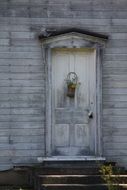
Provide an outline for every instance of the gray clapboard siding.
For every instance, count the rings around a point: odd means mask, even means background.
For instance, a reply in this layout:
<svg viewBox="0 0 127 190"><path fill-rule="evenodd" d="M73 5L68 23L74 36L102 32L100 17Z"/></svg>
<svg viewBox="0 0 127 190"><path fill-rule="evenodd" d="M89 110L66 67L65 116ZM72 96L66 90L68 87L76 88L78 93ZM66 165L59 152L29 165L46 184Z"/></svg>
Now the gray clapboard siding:
<svg viewBox="0 0 127 190"><path fill-rule="evenodd" d="M8 144L9 143L9 139L8 136L1 136L0 139L0 143ZM1 159L0 161L1 163ZM9 160L9 159L8 158L8 160Z"/></svg>
<svg viewBox="0 0 127 190"><path fill-rule="evenodd" d="M12 115L8 114L10 115L6 115L6 118L5 115L0 115L0 121L3 122L39 122L37 121L44 122L45 121L44 114L42 115L44 116L40 116L28 115Z"/></svg>
<svg viewBox="0 0 127 190"><path fill-rule="evenodd" d="M106 47L108 48L115 47L120 47L118 48L123 47L127 47L127 39L122 40L124 39L115 40L117 39L111 39L113 40L109 40L109 44L108 42ZM124 26L123 25L123 27L124 27ZM116 59L116 61L117 61L117 60Z"/></svg>
<svg viewBox="0 0 127 190"><path fill-rule="evenodd" d="M110 96L112 95L103 95L103 97L105 100L106 101L118 101L123 102L127 101L127 96L125 95L115 95L117 94ZM126 83L127 83L127 82L126 81Z"/></svg>
<svg viewBox="0 0 127 190"><path fill-rule="evenodd" d="M100 11L95 10L91 11L84 10L86 11L82 10L84 11L72 11L74 19L75 17L80 18L89 18L94 17L95 19L99 18L97 19L101 18L100 19L108 18L106 19L110 18L114 18L125 19L127 18L127 14L126 10L120 11L111 11L109 10L105 11L99 10ZM55 14L55 11L53 12L53 11L51 12L52 14L51 13L52 17L54 12ZM58 12L60 11L56 11L56 13ZM60 13L59 14L60 16Z"/></svg>
<svg viewBox="0 0 127 190"><path fill-rule="evenodd" d="M39 115L43 114L43 109L39 108L11 108L11 114L17 114L21 115L19 114L23 115L27 114L25 115L29 114L33 115L31 114L35 115Z"/></svg>
<svg viewBox="0 0 127 190"><path fill-rule="evenodd" d="M43 143L37 143L39 144L35 143L15 143L12 147L15 151L15 147L17 150L24 150L28 149L33 150L39 150L44 148L43 145ZM8 144L2 144L1 142L0 147L0 149L3 150L9 150L10 149L10 145Z"/></svg>
<svg viewBox="0 0 127 190"><path fill-rule="evenodd" d="M44 73L22 73L18 72L20 73L1 73L0 76L0 80L8 80L6 79L11 80L23 80L21 79L26 80L39 80L43 79L43 75L42 74Z"/></svg>
<svg viewBox="0 0 127 190"><path fill-rule="evenodd" d="M126 116L127 114L127 109L125 108L126 109L114 108L110 108L108 109L104 108L103 111L103 115L110 115L115 116L113 115L118 116L116 115L121 116Z"/></svg>
<svg viewBox="0 0 127 190"><path fill-rule="evenodd" d="M112 10L112 6L111 3L109 7L109 3L106 3L105 1L105 4L103 0L102 4L100 1L99 4L97 0L95 3L95 0L92 4L90 1L85 1L84 3L80 2L74 2L70 4L70 9L72 10L76 10L80 11L81 9L81 11L86 10L92 10L93 7L93 10Z"/></svg>
<svg viewBox="0 0 127 190"><path fill-rule="evenodd" d="M32 6L34 7L30 6L30 13L31 17L36 18L36 17L39 18L40 17L45 18L49 16L50 16L50 14L48 10L47 12L47 8L43 6L42 7L38 7Z"/></svg>
<svg viewBox="0 0 127 190"><path fill-rule="evenodd" d="M14 94L19 94L17 93L24 94L40 94L44 93L45 88L42 86L38 87L40 86L29 87L28 85L28 87L24 86L23 88L19 86L15 87L11 86L10 88L6 87L1 87L0 94L7 94L5 93L9 94L7 93Z"/></svg>
<svg viewBox="0 0 127 190"><path fill-rule="evenodd" d="M8 32L12 31L11 32L17 31L22 32L20 31L27 32L28 31L29 33L30 29L30 26L28 25L23 24L21 25L17 23L18 24L13 25L9 25L6 23L2 23L2 25L0 21L0 31L3 31L1 32L6 31L10 31Z"/></svg>
<svg viewBox="0 0 127 190"><path fill-rule="evenodd" d="M114 94L126 94L127 96L127 89L125 88L106 88L103 90L103 94L111 94L109 95ZM118 101L118 103L119 103L119 102Z"/></svg>
<svg viewBox="0 0 127 190"><path fill-rule="evenodd" d="M127 122L127 116L111 116L107 115L109 116L103 116L103 121L106 122L106 121L111 122L111 123L116 121L117 122Z"/></svg>
<svg viewBox="0 0 127 190"><path fill-rule="evenodd" d="M120 1L115 1L115 3L112 1L104 1L98 0L96 1L85 1L71 2L70 4L72 9L75 10L83 10L83 8L89 10L118 10L116 11L123 9L121 10L126 10L126 8L127 2L124 0L121 4Z"/></svg>
<svg viewBox="0 0 127 190"><path fill-rule="evenodd" d="M11 111L11 113L11 114L22 115L36 115L43 114L43 110L40 108L41 109L37 108L11 108L11 109L10 111L10 108L5 108L7 109L3 108L3 110L1 107L0 111L0 115L9 115Z"/></svg>
<svg viewBox="0 0 127 190"><path fill-rule="evenodd" d="M33 136L28 135L26 136L13 136L13 143L40 143L44 145L44 137L41 135L31 135ZM5 140L6 143L7 138L6 140L4 136L3 138L2 136L3 140ZM36 155L35 156L36 158Z"/></svg>
<svg viewBox="0 0 127 190"><path fill-rule="evenodd" d="M122 149L126 151L127 148L126 143L127 145L126 141L125 143L115 143L117 142L113 143L109 142L111 143L105 143L105 149L112 150L118 150Z"/></svg>
<svg viewBox="0 0 127 190"><path fill-rule="evenodd" d="M103 64L103 71L104 73L104 68L116 68L117 70L117 67L119 71L119 68L123 68L122 67L126 69L127 67L126 61L104 61ZM126 49L127 49L127 48L123 47Z"/></svg>
<svg viewBox="0 0 127 190"><path fill-rule="evenodd" d="M34 150L43 150L44 148L44 147L43 143L36 143L30 142L32 143L25 143L27 142L23 143L24 142L20 143L16 143L12 145L12 147L15 151L15 149L18 150L28 150L28 149L33 151ZM10 149L10 145L8 144L2 144L1 142L0 147L0 149L3 150L9 150Z"/></svg>
<svg viewBox="0 0 127 190"><path fill-rule="evenodd" d="M3 6L4 7L0 7L0 16L6 16L4 17L9 16L6 5L5 7Z"/></svg>
<svg viewBox="0 0 127 190"><path fill-rule="evenodd" d="M103 76L103 80L108 83L108 82L112 80L112 81L117 82L122 81L126 81L127 79L127 75L126 75L123 73L122 75L118 74L120 75L116 74L112 75L113 74L108 73L110 74L104 74Z"/></svg>
<svg viewBox="0 0 127 190"><path fill-rule="evenodd" d="M116 47L112 48L106 48L105 50L105 54L126 54L127 52L127 48L123 47L119 48L114 48ZM127 38L123 38L126 40Z"/></svg>
<svg viewBox="0 0 127 190"><path fill-rule="evenodd" d="M31 66L29 65L42 65L42 60L40 59L35 59L29 58L31 59L26 59L22 57L21 59L11 58L13 59L5 59L7 60L3 59L0 59L0 65L5 65L3 66L7 65L11 65L18 66L19 65L20 67L20 65L24 66L25 65L26 66L27 65Z"/></svg>
<svg viewBox="0 0 127 190"><path fill-rule="evenodd" d="M127 26L122 25L124 26L114 25L108 25L104 27L105 26L96 26L92 25L94 26L89 25L88 24L85 28L83 24L82 28L86 29L87 28L89 30L100 33L107 34L108 35L110 30L110 33L111 31L110 36L112 32L113 33L119 33L123 32L124 34L127 30ZM54 27L52 28L57 27L68 27L65 25L60 26L58 25L59 26L56 25L50 24L50 26ZM72 24L69 26L73 27L77 27L75 26L82 27L80 25L76 25ZM48 26L49 28L49 25Z"/></svg>
<svg viewBox="0 0 127 190"><path fill-rule="evenodd" d="M39 122L40 121L34 122L24 122L20 121L22 122L0 122L0 129L9 129L7 128L11 126L11 128L15 129L13 128L17 128L18 130L18 128L23 129L41 129L43 127L44 129L44 124L42 125L41 121Z"/></svg>
<svg viewBox="0 0 127 190"><path fill-rule="evenodd" d="M11 128L11 136L24 136L33 135L37 134L35 135L40 135L40 136L44 134L44 129L38 128L40 129L34 128L34 130L30 130L29 127L27 130L27 128L23 130L22 129L14 128L15 129ZM10 132L7 128L5 129L0 129L0 136L5 136L9 134Z"/></svg>
<svg viewBox="0 0 127 190"><path fill-rule="evenodd" d="M125 33L116 33L115 35L115 33L111 35L110 38L111 39L117 39L115 40L123 39L127 39L127 34Z"/></svg>
<svg viewBox="0 0 127 190"><path fill-rule="evenodd" d="M9 46L0 46L0 52L7 52L11 49L10 48Z"/></svg>
<svg viewBox="0 0 127 190"><path fill-rule="evenodd" d="M15 74L17 73L21 75L22 74L31 74L31 76L33 72L33 74L40 73L43 75L44 74L44 70L42 65L38 65L34 66L32 65L26 66L28 65L20 66L22 65L16 66L10 65L12 66L8 65L4 66L5 65L0 65L0 71L1 75L3 73L8 73L9 75L9 72L14 75Z"/></svg>
<svg viewBox="0 0 127 190"><path fill-rule="evenodd" d="M26 46L29 47L27 46L40 47L40 42L39 44L37 38L36 40L32 39L34 40L30 39L25 38L27 39L22 38L24 39L19 38L21 39L13 38L12 37L11 42L12 46L24 46L22 47Z"/></svg>
<svg viewBox="0 0 127 190"><path fill-rule="evenodd" d="M0 50L3 50L3 53L4 52L8 52L10 50L12 52L41 52L41 47L37 46L38 47L32 46L34 47L30 46L24 46L26 47L22 46L18 45L20 46L14 46L8 47L10 48L6 47L3 48L9 48L7 50L5 49L4 50L0 47Z"/></svg>
<svg viewBox="0 0 127 190"><path fill-rule="evenodd" d="M41 53L39 52L10 52L4 53L5 52L1 53L0 54L0 58L3 59L10 59L15 57L15 58L19 59L23 57L25 59L37 59L41 58Z"/></svg>
<svg viewBox="0 0 127 190"><path fill-rule="evenodd" d="M8 164L9 162L9 157L7 156L1 156L0 159L0 164Z"/></svg>
<svg viewBox="0 0 127 190"><path fill-rule="evenodd" d="M8 100L15 101L30 101L28 102L34 101L32 102L37 101L43 100L41 99L44 98L44 94L39 95L41 94L37 95L39 94L21 94L23 95L19 94L10 94L12 95L8 94L4 94L4 97L1 93L0 96L0 101L10 101Z"/></svg>
<svg viewBox="0 0 127 190"><path fill-rule="evenodd" d="M11 148L8 150L0 150L0 157L12 156L12 160L13 158L14 157L18 156L22 157L27 156L25 157L30 157L36 155L41 156L42 154L42 150L38 149L40 150L15 150L12 146L12 150Z"/></svg>
<svg viewBox="0 0 127 190"><path fill-rule="evenodd" d="M29 0L18 0L18 3L17 2L16 0L11 0L11 2L10 3L15 5L16 3L19 5L24 5L29 4Z"/></svg>
<svg viewBox="0 0 127 190"><path fill-rule="evenodd" d="M108 137L110 136L105 136L104 139L104 143L108 142L119 143L119 145L122 143L127 143L127 139L126 136L112 136Z"/></svg>
<svg viewBox="0 0 127 190"><path fill-rule="evenodd" d="M127 60L127 54L105 54L104 59L106 61L123 61Z"/></svg>
<svg viewBox="0 0 127 190"><path fill-rule="evenodd" d="M105 82L104 80L103 85L103 87L106 88L127 88L127 81L116 81L118 82L114 81L109 81ZM109 101L110 101L110 100L109 99Z"/></svg>
<svg viewBox="0 0 127 190"><path fill-rule="evenodd" d="M124 130L117 128L119 129L115 128L110 129L112 130L106 129L105 128L103 132L105 136L109 135L109 134L113 136L126 136L127 135L127 131L125 128ZM122 150L122 147L121 148ZM108 149L107 150L108 152ZM126 153L126 152L125 151L125 153Z"/></svg>
<svg viewBox="0 0 127 190"><path fill-rule="evenodd" d="M0 34L0 38L5 38L5 39L10 37L10 36L9 32L5 32L1 31Z"/></svg>
<svg viewBox="0 0 127 190"><path fill-rule="evenodd" d="M98 10L100 11L95 10L91 11L92 10L86 11L88 10L71 10L67 12L67 11L59 9L57 10L48 10L48 11L42 7L41 8L35 7L31 7L30 11L31 17L36 17L34 18L38 17L37 18L41 16L43 17L47 17L48 16L50 18L78 18L80 19L85 18L90 19L92 17L95 19L106 19L104 18L108 19L112 18L116 19L115 18L123 19L127 18L127 14L126 11L112 12L114 11L104 11ZM19 16L18 12L17 15L18 16Z"/></svg>
<svg viewBox="0 0 127 190"><path fill-rule="evenodd" d="M16 17L21 17L23 14L23 17L29 17L29 8L30 7L26 6L21 7L23 6L19 7L21 6L15 7L17 6L11 6L11 9L7 10L6 14L7 16Z"/></svg>
<svg viewBox="0 0 127 190"><path fill-rule="evenodd" d="M0 101L0 108L6 108L4 109L9 108L20 108L18 109L23 108L32 108L30 109L34 108L38 108L45 109L45 102L44 104L42 100L42 104L41 106L40 101L29 102L21 101L14 101L8 102L4 101Z"/></svg>
<svg viewBox="0 0 127 190"><path fill-rule="evenodd" d="M62 18L50 18L50 20L46 18L32 18L28 19L30 18L16 17L12 17L11 19L8 17L0 17L0 22L3 23L14 24L18 23L23 24L35 24L46 25L46 23L50 24L51 22L51 24L56 22L59 25L63 25L61 24L66 25L71 24L72 26L72 19L70 18L66 19ZM75 18L75 23L80 24L93 25L97 26L95 25L102 26L109 25L111 24L111 20L115 25L116 22L116 26L120 21L120 19L91 19L79 19ZM125 23L127 22L124 22L118 25L126 25ZM125 21L127 20L125 19L124 19Z"/></svg>
<svg viewBox="0 0 127 190"><path fill-rule="evenodd" d="M21 160L21 156L14 156L12 160L13 160L13 165L19 165L20 162L20 166L23 165L23 166L27 164L29 166L30 164L30 166L35 163L36 165L37 161L37 157L31 155L29 156L25 156L27 157L23 156ZM40 152L38 152L38 157L40 154Z"/></svg>
<svg viewBox="0 0 127 190"><path fill-rule="evenodd" d="M10 148L9 150L3 149L5 150L0 150L0 157L3 157L1 158L6 157L10 157L11 155L12 150Z"/></svg>
<svg viewBox="0 0 127 190"><path fill-rule="evenodd" d="M122 102L110 101L105 102L107 101L103 102L104 109L105 108L110 108L108 109L113 108L124 108L122 109L127 108L127 102L125 101Z"/></svg>
<svg viewBox="0 0 127 190"><path fill-rule="evenodd" d="M26 156L31 157L36 155L39 156L43 156L43 152L42 154L43 150L43 149L36 150L32 150L28 149L29 150L16 150L14 155L17 156L21 156L19 157Z"/></svg>
<svg viewBox="0 0 127 190"><path fill-rule="evenodd" d="M122 76L121 75L123 74L124 76L127 72L127 68L125 67L121 67L123 68L119 67L121 68L117 67L113 68L115 67L108 67L110 68L105 68L104 67L103 72L106 77L107 73L109 76L116 75Z"/></svg>
<svg viewBox="0 0 127 190"><path fill-rule="evenodd" d="M84 0L63 0L65 1L53 0L46 1L40 0L9 0L11 1L1 0L0 3L0 169L6 169L18 164L25 164L37 163L37 156L44 156L45 122L45 68L42 60L41 45L37 37L41 30L41 29L46 27L63 29L70 27L83 28L95 32L99 32L103 34L107 34L109 38L104 52L102 76L103 75L103 111L103 129L104 155L110 160L118 161L121 164L127 166L126 162L127 154L126 146L127 140L127 129L126 125L127 119L126 115L127 113L127 52L127 1L113 0L101 1L103 0L90 1Z"/></svg>
<svg viewBox="0 0 127 190"><path fill-rule="evenodd" d="M24 87L35 87L33 86L39 87L44 86L44 84L42 80L27 80L21 79L23 80L17 80L19 79L15 80L10 79L8 80L0 80L0 86L2 87L6 86L11 87L12 86L13 87L17 87L18 86L23 88Z"/></svg>
<svg viewBox="0 0 127 190"><path fill-rule="evenodd" d="M36 37L35 32L11 32L11 38L16 38L21 39L19 38L24 39L34 39ZM0 36L1 36L1 35L0 34Z"/></svg>
<svg viewBox="0 0 127 190"><path fill-rule="evenodd" d="M112 150L114 149L110 150L108 150L104 149L106 150L105 153L106 155L111 157L112 155L112 157L115 156L113 157L121 155L122 158L123 156L126 157L127 155L126 150L125 149L117 150Z"/></svg>
<svg viewBox="0 0 127 190"><path fill-rule="evenodd" d="M10 41L8 40L10 39L0 39L0 46L8 46Z"/></svg>

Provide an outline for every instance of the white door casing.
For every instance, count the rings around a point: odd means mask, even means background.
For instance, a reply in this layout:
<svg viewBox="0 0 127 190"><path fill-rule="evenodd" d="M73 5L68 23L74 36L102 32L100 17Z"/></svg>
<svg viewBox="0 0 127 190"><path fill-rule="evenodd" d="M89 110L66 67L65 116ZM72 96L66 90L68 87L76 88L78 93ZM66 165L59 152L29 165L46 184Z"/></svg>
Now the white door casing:
<svg viewBox="0 0 127 190"><path fill-rule="evenodd" d="M91 155L102 156L101 127L101 108L102 104L101 95L101 54L103 47L105 43L105 40L100 38L78 33L73 32L58 36L52 37L47 38L42 41L42 46L43 60L45 64L46 72L46 126L45 130L46 132L46 156L61 155L71 156L80 155ZM80 83L81 83L76 91L76 95L74 99L68 98L66 95L66 89L65 79L68 72L74 72L78 75L78 79ZM89 119L88 115L89 111L93 111L93 119Z"/></svg>

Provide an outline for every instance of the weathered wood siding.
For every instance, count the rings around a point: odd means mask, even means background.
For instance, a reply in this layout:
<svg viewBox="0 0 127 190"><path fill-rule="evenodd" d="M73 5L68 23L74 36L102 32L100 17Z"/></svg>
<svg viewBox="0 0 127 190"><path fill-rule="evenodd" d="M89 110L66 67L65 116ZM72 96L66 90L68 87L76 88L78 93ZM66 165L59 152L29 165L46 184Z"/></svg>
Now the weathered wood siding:
<svg viewBox="0 0 127 190"><path fill-rule="evenodd" d="M127 1L125 0L69 0L0 0L0 169L5 169L17 164L28 164L37 162L37 156L44 156L45 150L44 138L45 130L45 68L42 59L41 45L39 42L37 37L41 30L45 28L67 28L73 27L80 28L108 35L110 36L104 51L103 64L103 124L102 128L103 132L103 148L104 156L127 166L127 95Z"/></svg>

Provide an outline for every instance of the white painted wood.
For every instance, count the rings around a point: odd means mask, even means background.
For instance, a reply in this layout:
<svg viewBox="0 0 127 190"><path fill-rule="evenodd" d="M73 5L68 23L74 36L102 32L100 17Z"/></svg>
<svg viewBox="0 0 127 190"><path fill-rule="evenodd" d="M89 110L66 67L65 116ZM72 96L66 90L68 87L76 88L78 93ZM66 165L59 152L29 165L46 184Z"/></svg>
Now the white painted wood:
<svg viewBox="0 0 127 190"><path fill-rule="evenodd" d="M89 126L85 124L84 125L82 124L76 124L75 127L74 132L75 132L74 136L75 135L74 139L75 137L75 146L82 147L85 145L85 147L89 147L89 141L90 141L89 137L90 139L89 134Z"/></svg>
<svg viewBox="0 0 127 190"><path fill-rule="evenodd" d="M54 124L52 124L52 154L59 155L86 155L93 154L92 149L93 151L94 147L90 148L90 139L95 142L95 138L92 133L93 129L91 127L91 123L88 117L88 112L94 109L95 105L96 93L96 82L95 59L95 51L86 49L54 49L52 52L52 97L53 95L52 102L52 109L54 120ZM67 85L66 80L69 72L75 72L78 77L78 86L76 90L75 97L71 98L67 97ZM94 118L92 119L95 127L96 123Z"/></svg>
<svg viewBox="0 0 127 190"><path fill-rule="evenodd" d="M47 157L43 158L43 161L86 161L84 160L88 161L92 161L93 160L98 161L102 161L103 160L104 162L105 158L104 157L90 156L69 156L71 157L67 156L53 156L51 157Z"/></svg>
<svg viewBox="0 0 127 190"><path fill-rule="evenodd" d="M69 146L69 125L67 124L57 124L55 125L53 130L55 130L55 138L54 136L55 143L54 141L55 146L60 147L65 147Z"/></svg>

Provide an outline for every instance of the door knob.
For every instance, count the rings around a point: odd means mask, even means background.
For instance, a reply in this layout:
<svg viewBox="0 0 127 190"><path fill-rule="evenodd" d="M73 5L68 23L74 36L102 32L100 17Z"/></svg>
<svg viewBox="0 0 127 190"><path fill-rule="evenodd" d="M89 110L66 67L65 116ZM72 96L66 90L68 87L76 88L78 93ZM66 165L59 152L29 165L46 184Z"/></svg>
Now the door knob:
<svg viewBox="0 0 127 190"><path fill-rule="evenodd" d="M93 117L93 112L91 111L88 112L88 116L91 120Z"/></svg>

